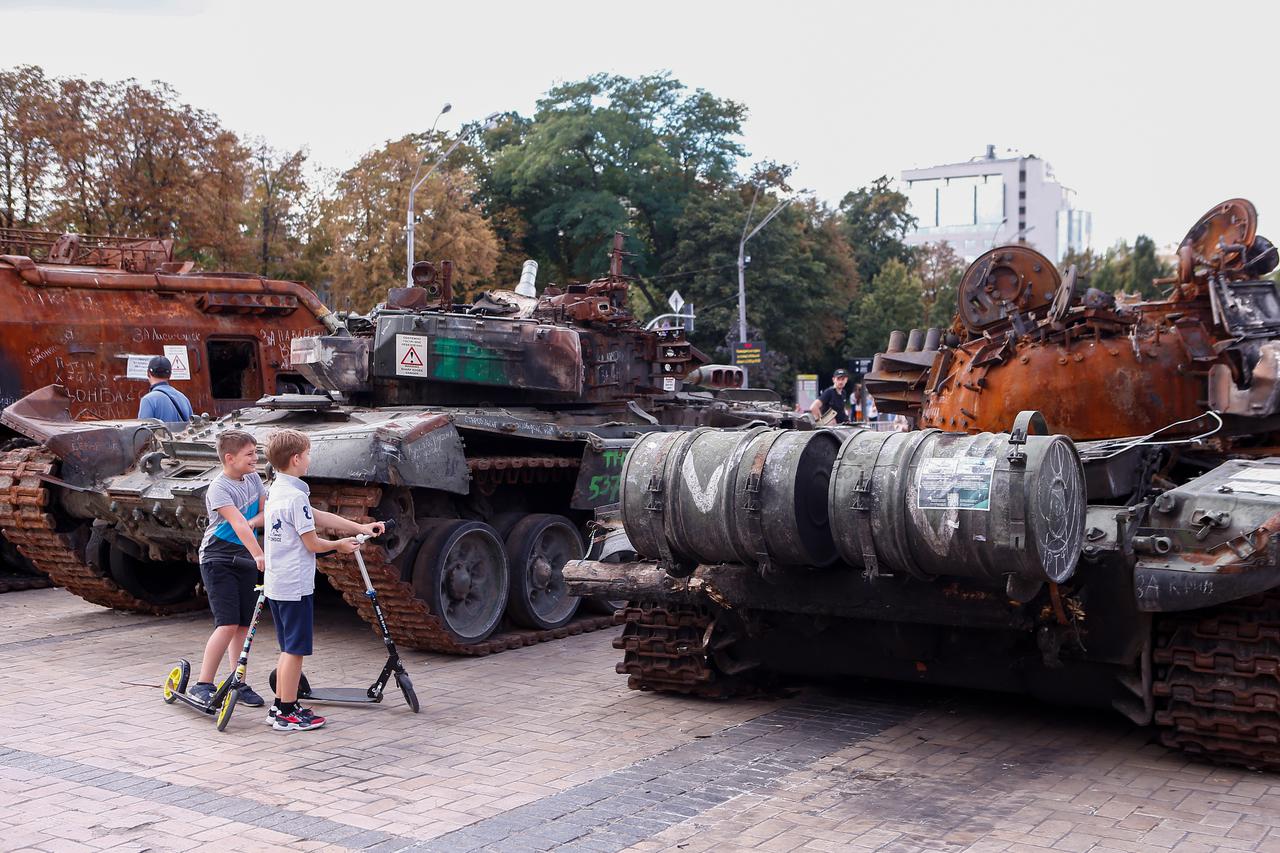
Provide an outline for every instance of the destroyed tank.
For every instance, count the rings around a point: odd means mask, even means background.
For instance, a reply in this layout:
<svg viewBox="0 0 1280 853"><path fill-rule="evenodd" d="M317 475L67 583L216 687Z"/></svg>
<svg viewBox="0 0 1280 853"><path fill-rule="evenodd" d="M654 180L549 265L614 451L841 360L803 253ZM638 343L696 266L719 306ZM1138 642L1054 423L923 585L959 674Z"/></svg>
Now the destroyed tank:
<svg viewBox="0 0 1280 853"><path fill-rule="evenodd" d="M1280 291L1265 275L1276 267L1276 249L1258 233L1252 204L1235 198L1206 213L1183 240L1165 298L1143 302L1097 292L1026 246L1003 246L977 259L964 276L952 329L895 333L865 380L880 409L915 417L916 430L722 433L643 437L624 462L620 517L623 533L645 559L613 563L582 561L565 568L571 591L631 600L619 646L632 688L721 696L785 675L866 676L1029 693L1049 702L1114 708L1139 725L1155 725L1164 744L1213 761L1280 770L1280 537L1280 459L1276 455L1280 408Z"/></svg>
<svg viewBox="0 0 1280 853"><path fill-rule="evenodd" d="M0 228L0 406L6 406L48 384L64 387L70 417L77 420L137 417L140 397L147 392L146 363L151 356L168 355L176 366L172 384L188 396L196 412L223 415L272 392L303 389L305 380L289 364L291 340L337 328L336 320L311 291L299 284L242 274L196 272L191 263L173 261L173 240L117 238ZM0 560L0 590L48 584L48 580L5 543ZM29 439L0 425L0 452L31 444Z"/></svg>
<svg viewBox="0 0 1280 853"><path fill-rule="evenodd" d="M66 394L50 387L7 408L2 421L42 446L10 455L0 469L0 522L37 562L76 593L105 606L159 613L199 605L195 556L204 521L203 492L219 469L214 448L218 432L232 427L249 431L263 442L274 429L302 429L312 438L311 492L315 506L359 519L395 520L395 530L364 551L395 641L418 648L464 654L483 654L612 624L601 605L594 615L578 615L580 600L566 593L560 569L567 560L582 556L594 509L616 501L624 452L640 434L702 425L789 424L791 416L768 393L742 390L740 369L709 364L678 329L645 331L626 309L629 281L622 273L622 237L617 236L607 277L535 294L532 268L514 291L489 291L467 306L454 300L451 264L420 262L413 267L414 286L392 289L384 305L329 335L294 339L290 363L322 393L272 395L215 420L196 419L186 431L170 433L138 422L75 423L66 412ZM320 569L366 619L375 619L350 558L321 560ZM119 554L131 555L138 570L121 573Z"/></svg>

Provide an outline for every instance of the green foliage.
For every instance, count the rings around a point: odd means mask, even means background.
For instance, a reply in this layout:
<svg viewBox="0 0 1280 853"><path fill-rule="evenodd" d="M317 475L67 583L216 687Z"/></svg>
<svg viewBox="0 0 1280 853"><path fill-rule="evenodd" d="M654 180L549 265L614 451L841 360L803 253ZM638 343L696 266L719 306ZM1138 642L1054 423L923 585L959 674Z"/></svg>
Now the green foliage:
<svg viewBox="0 0 1280 853"><path fill-rule="evenodd" d="M746 269L748 328L764 339L769 350L784 353L801 365L829 357L841 340L853 295L855 277L851 255L829 210L811 200L790 205L747 244L750 261ZM664 293L675 286L696 308L699 317L693 342L716 358L729 359L726 342L737 339L737 249L754 190L748 184L691 196L676 226L678 236L673 254L662 271L672 278L651 283L654 289ZM771 209L777 200L772 194L761 194L756 211Z"/></svg>
<svg viewBox="0 0 1280 853"><path fill-rule="evenodd" d="M1145 298L1158 298L1163 289L1152 284L1153 279L1171 275L1172 265L1159 259L1154 241L1146 235L1139 235L1131 248L1126 241L1120 241L1100 256L1087 249L1084 253L1069 252L1063 259L1060 268L1065 272L1072 263L1076 265L1078 274L1090 286L1107 292L1137 294Z"/></svg>
<svg viewBox="0 0 1280 853"><path fill-rule="evenodd" d="M917 219L908 212L908 198L892 188L890 178L882 175L870 185L848 193L841 201L839 208L846 237L855 254L859 279L864 282L873 281L887 262L895 259L908 266L911 261L911 249L904 244L905 237L915 226Z"/></svg>
<svg viewBox="0 0 1280 853"><path fill-rule="evenodd" d="M921 297L922 279L898 258L891 258L883 264L880 273L860 295L846 337L845 348L851 357L867 357L883 350L890 332L896 329L907 330L922 325L923 307Z"/></svg>
<svg viewBox="0 0 1280 853"><path fill-rule="evenodd" d="M656 273L675 252L678 221L694 192L714 191L733 179L737 159L745 153L737 140L746 108L698 89L692 92L668 74L649 75L635 79L598 73L582 81L557 85L539 102L532 121L486 136L481 194L488 214L507 206L521 226L516 249L543 262L561 280L588 278L600 272L614 230L631 233L632 268L642 277ZM662 306L662 294L641 284L640 289L654 310Z"/></svg>

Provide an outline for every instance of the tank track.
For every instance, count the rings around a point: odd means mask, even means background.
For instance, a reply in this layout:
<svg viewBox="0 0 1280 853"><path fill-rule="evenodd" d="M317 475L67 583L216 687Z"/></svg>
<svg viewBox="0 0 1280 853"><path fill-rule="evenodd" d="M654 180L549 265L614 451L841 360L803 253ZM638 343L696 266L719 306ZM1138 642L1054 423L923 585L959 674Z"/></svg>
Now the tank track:
<svg viewBox="0 0 1280 853"><path fill-rule="evenodd" d="M1204 610L1166 616L1158 624L1153 659L1156 667L1153 691L1158 703L1155 718L1163 744L1214 762L1280 771L1280 591L1273 591L1241 601Z"/></svg>
<svg viewBox="0 0 1280 853"><path fill-rule="evenodd" d="M33 575L18 576L14 575L0 576L0 594L31 589L47 588L53 586L53 582L48 577Z"/></svg>
<svg viewBox="0 0 1280 853"><path fill-rule="evenodd" d="M615 666L617 673L628 675L628 688L711 698L721 698L758 692L754 685L741 679L728 677L716 669L707 646L715 617L705 609L693 607L684 608L640 602L634 602L615 615L616 622L624 626L622 634L613 641L614 648L624 651L624 659Z"/></svg>
<svg viewBox="0 0 1280 853"><path fill-rule="evenodd" d="M362 550L366 568L375 587L392 636L398 644L421 650L459 655L481 656L609 627L615 623L612 616L581 617L560 628L547 630L499 630L483 642L472 644L458 643L414 591L411 584L402 580L400 568L388 560L385 550L370 544ZM381 487L326 484L312 484L311 499L315 507L364 523L371 521L370 510L378 505L382 492ZM318 560L318 567L375 632L379 631L371 603L367 597L354 557L335 555Z"/></svg>
<svg viewBox="0 0 1280 853"><path fill-rule="evenodd" d="M55 517L49 510L51 496L42 476L52 475L57 466L56 457L38 447L31 447L0 453L0 528L10 542L57 586L61 586L78 596L101 606L156 615L164 615L200 609L207 605L202 597L166 605L153 604L131 594L87 563L72 534L58 530Z"/></svg>

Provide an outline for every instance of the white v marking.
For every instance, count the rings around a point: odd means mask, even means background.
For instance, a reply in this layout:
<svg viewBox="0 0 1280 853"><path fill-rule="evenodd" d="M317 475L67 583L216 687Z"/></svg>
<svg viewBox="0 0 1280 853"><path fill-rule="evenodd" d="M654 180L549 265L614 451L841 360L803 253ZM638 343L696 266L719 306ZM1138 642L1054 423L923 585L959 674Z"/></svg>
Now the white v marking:
<svg viewBox="0 0 1280 853"><path fill-rule="evenodd" d="M682 474L686 486L699 510L705 514L712 510L717 496L718 486L723 474L724 464L719 465L712 474L705 488L700 484L697 472L692 460L691 456L686 455L683 461Z"/></svg>

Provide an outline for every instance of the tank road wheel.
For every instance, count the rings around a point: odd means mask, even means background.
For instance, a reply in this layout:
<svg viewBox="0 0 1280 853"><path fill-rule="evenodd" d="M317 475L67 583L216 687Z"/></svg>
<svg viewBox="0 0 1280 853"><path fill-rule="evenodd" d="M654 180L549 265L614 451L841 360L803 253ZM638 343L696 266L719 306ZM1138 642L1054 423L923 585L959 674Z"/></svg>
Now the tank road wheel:
<svg viewBox="0 0 1280 853"><path fill-rule="evenodd" d="M108 563L110 576L128 593L150 604L165 605L181 603L195 598L195 588L200 579L198 567L183 560L151 561L128 552L117 543L109 545Z"/></svg>
<svg viewBox="0 0 1280 853"><path fill-rule="evenodd" d="M577 611L580 601L578 597L569 595L561 572L566 562L583 558L585 551L583 541L573 523L562 515L534 514L524 518L513 527L506 540L507 551L511 564L511 592L506 611L514 623L528 628L551 629L565 625Z"/></svg>
<svg viewBox="0 0 1280 853"><path fill-rule="evenodd" d="M497 628L507 602L509 575L506 551L500 538L490 525L477 521L458 520L444 522L426 536L417 554L413 569L413 585L417 595L425 601L453 638L462 643L477 643L487 638Z"/></svg>

